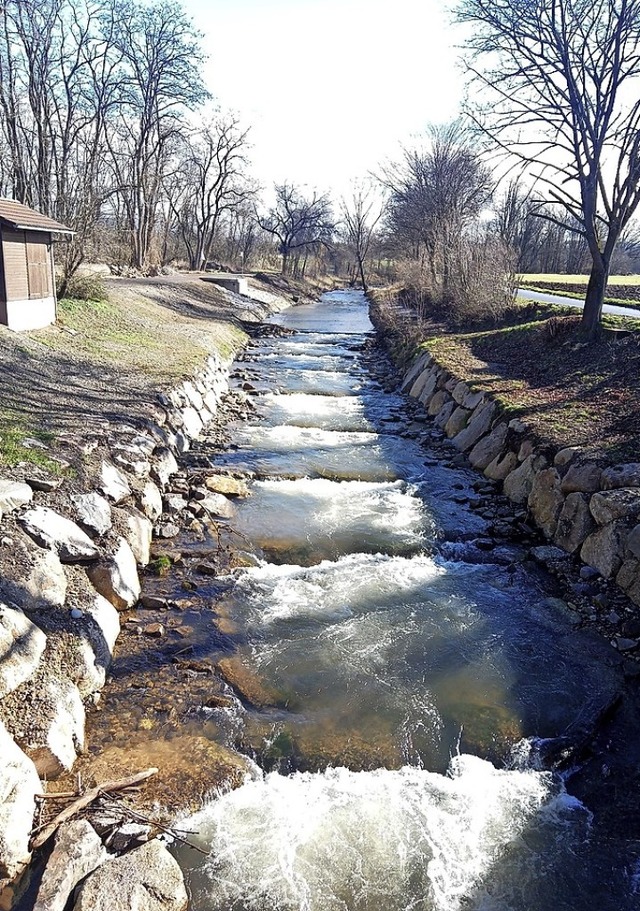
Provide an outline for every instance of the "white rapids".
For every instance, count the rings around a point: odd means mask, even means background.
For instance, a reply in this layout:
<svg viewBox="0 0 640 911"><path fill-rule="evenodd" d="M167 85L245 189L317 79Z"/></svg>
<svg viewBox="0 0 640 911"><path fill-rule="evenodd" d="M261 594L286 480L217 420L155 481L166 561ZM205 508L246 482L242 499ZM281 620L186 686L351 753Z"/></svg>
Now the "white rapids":
<svg viewBox="0 0 640 911"><path fill-rule="evenodd" d="M410 911L520 910L521 875L541 862L533 848L543 832L563 834L568 826L585 831L589 814L545 773L496 770L489 762L467 755L454 757L447 776L412 768L355 773L343 768L330 768L323 773L282 776L273 772L215 800L184 824L199 831L203 843L211 848L211 857L191 881L197 908L212 911Z"/></svg>

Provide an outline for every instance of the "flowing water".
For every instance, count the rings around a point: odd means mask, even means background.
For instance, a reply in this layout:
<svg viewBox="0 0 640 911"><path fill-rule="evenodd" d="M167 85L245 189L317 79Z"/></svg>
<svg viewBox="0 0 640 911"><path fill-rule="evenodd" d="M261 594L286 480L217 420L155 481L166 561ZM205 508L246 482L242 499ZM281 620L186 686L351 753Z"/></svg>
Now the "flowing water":
<svg viewBox="0 0 640 911"><path fill-rule="evenodd" d="M244 786L212 801L185 824L212 853L207 858L183 848L176 851L188 873L195 911L448 911L549 911L553 909L631 909L638 905L637 855L621 856L597 827L589 808L567 793L564 779L537 766L535 744L584 725L620 688L620 672L607 644L573 628L572 619L544 604L546 579L523 566L506 546L483 556L472 545L487 523L468 508L476 474L437 462L408 434L404 398L382 389L368 368L365 342L372 331L363 294L335 291L313 306L298 306L277 319L294 333L254 343L243 365L255 383L259 416L252 425L237 426L233 447L215 463L255 473L250 497L240 502L233 527L260 556L259 564L235 572L218 608L230 624L236 649L233 662L255 682L264 697L260 706L237 699L233 708L212 709L209 717L221 736L256 759L255 774Z"/></svg>

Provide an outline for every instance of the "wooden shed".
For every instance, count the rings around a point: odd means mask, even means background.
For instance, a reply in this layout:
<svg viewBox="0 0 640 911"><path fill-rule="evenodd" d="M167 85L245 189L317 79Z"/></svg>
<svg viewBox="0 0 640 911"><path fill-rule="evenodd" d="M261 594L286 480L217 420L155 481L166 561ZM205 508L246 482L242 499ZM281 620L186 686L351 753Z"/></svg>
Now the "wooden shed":
<svg viewBox="0 0 640 911"><path fill-rule="evenodd" d="M52 235L71 236L74 232L65 226L20 203L0 197L0 323L15 331L41 328L56 321L56 299Z"/></svg>

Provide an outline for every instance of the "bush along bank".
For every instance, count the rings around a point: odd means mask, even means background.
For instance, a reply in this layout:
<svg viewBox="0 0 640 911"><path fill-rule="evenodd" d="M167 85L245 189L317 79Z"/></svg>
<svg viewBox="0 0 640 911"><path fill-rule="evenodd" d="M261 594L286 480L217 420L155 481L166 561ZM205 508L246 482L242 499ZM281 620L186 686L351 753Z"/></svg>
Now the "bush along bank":
<svg viewBox="0 0 640 911"><path fill-rule="evenodd" d="M85 748L85 709L99 700L120 630L120 615L137 604L141 594L140 571L149 563L152 537L169 538L180 531L172 519L171 489L181 455L212 421L227 387L231 360L212 355L194 375L159 397L146 418L129 427L108 428L106 444L87 441L81 486L24 465L0 476L0 550L3 556L0 583L0 785L0 908L9 908L21 887L20 879L32 856L34 819L41 820L46 781L68 773ZM148 908L181 911L187 906L187 895L179 866L158 840L145 843L109 832L109 852L89 822L75 819L59 827L35 906L40 911L66 907L75 888L74 909ZM193 513L213 522L228 503L224 494L210 494L193 502Z"/></svg>
<svg viewBox="0 0 640 911"><path fill-rule="evenodd" d="M640 605L640 462L606 466L592 459L577 447L552 448L541 446L522 420L509 418L488 393L479 388L472 388L439 364L425 346L408 358L403 336L375 306L371 316L404 372L401 389L418 401L455 449L465 454L472 466L497 485L515 508L526 509L528 516L551 544L547 556L550 563L576 558L584 564L582 579L601 578L615 583L633 605ZM634 609L611 642L621 653L638 658L640 649L640 617Z"/></svg>

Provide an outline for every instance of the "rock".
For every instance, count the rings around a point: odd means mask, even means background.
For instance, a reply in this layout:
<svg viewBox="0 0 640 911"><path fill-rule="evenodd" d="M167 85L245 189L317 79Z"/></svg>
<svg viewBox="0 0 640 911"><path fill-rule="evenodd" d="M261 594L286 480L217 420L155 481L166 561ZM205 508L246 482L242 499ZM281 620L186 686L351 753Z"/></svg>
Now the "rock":
<svg viewBox="0 0 640 911"><path fill-rule="evenodd" d="M84 747L84 734L85 712L78 688L65 677L50 677L37 675L38 685L33 680L24 685L29 688L30 704L30 717L10 725L13 735L22 749L33 762L41 778L54 778L71 770L77 755ZM22 705L24 700L17 698L22 691L16 691L7 701ZM18 731L17 724L22 725Z"/></svg>
<svg viewBox="0 0 640 911"><path fill-rule="evenodd" d="M589 535L582 546L580 553L581 558L584 562L598 570L603 577L608 579L618 571L622 565L626 533L624 522L612 522Z"/></svg>
<svg viewBox="0 0 640 911"><path fill-rule="evenodd" d="M640 486L640 463L629 463L605 469L602 473L601 478L601 489L608 490L617 488L636 487Z"/></svg>
<svg viewBox="0 0 640 911"><path fill-rule="evenodd" d="M0 892L7 881L13 880L30 860L29 843L36 805L35 797L41 790L40 778L32 761L23 753L0 720L0 755L3 759L0 763Z"/></svg>
<svg viewBox="0 0 640 911"><path fill-rule="evenodd" d="M559 514L564 504L564 498L560 489L560 476L555 468L546 468L536 474L528 500L528 504L537 526L541 529L547 538L553 538L556 531Z"/></svg>
<svg viewBox="0 0 640 911"><path fill-rule="evenodd" d="M416 378L432 364L432 357L428 352L424 352L418 356L414 363L406 374L403 380L401 389L406 392L415 381Z"/></svg>
<svg viewBox="0 0 640 911"><path fill-rule="evenodd" d="M516 434L520 435L526 432L528 428L524 422L517 418L514 418L509 421L508 426L509 430Z"/></svg>
<svg viewBox="0 0 640 911"><path fill-rule="evenodd" d="M20 519L20 523L27 533L40 545L57 551L61 561L69 563L78 563L91 562L99 558L100 553L96 546L86 534L75 523L49 508L43 507L36 507L27 511Z"/></svg>
<svg viewBox="0 0 640 911"><path fill-rule="evenodd" d="M586 495L575 491L567 496L560 512L554 537L555 543L569 553L574 553L579 550L587 536L592 533L595 527L589 508L589 501Z"/></svg>
<svg viewBox="0 0 640 911"><path fill-rule="evenodd" d="M211 515L214 515L223 518L229 519L235 517L235 509L232 503L223 495L211 493L206 497L198 502L198 505Z"/></svg>
<svg viewBox="0 0 640 911"><path fill-rule="evenodd" d="M494 426L490 434L489 434L478 442L469 453L469 460L474 468L484 471L491 462L502 454L504 447L508 431L507 425L502 421Z"/></svg>
<svg viewBox="0 0 640 911"><path fill-rule="evenodd" d="M622 652L630 651L636 649L640 643L638 639L634 639L618 636L617 636L611 641L615 648Z"/></svg>
<svg viewBox="0 0 640 911"><path fill-rule="evenodd" d="M213 475L208 477L204 480L204 484L207 489L212 492L222 494L228 497L245 497L249 495L249 489L245 481L236 479L225 475Z"/></svg>
<svg viewBox="0 0 640 911"><path fill-rule="evenodd" d="M428 414L435 417L441 410L445 403L452 401L450 395L445 390L441 389L435 393L429 404L428 409Z"/></svg>
<svg viewBox="0 0 640 911"><path fill-rule="evenodd" d="M567 560L567 555L564 551L557 547L546 545L531 547L530 554L537 562L547 565L545 564L556 562L562 560Z"/></svg>
<svg viewBox="0 0 640 911"><path fill-rule="evenodd" d="M19 608L12 608L0 602L0 699L5 697L33 675L38 666L46 645L46 636Z"/></svg>
<svg viewBox="0 0 640 911"><path fill-rule="evenodd" d="M442 407L435 418L435 425L440 428L444 429L455 408L455 404L452 399L449 398Z"/></svg>
<svg viewBox="0 0 640 911"><path fill-rule="evenodd" d="M156 637L160 637L165 635L165 628L163 624L159 623L151 623L143 628L143 632L147 635Z"/></svg>
<svg viewBox="0 0 640 911"><path fill-rule="evenodd" d="M33 497L33 492L31 488L28 484L6 479L0 478L0 513L7 513L12 512L30 503Z"/></svg>
<svg viewBox="0 0 640 911"><path fill-rule="evenodd" d="M429 371L427 380L419 395L418 399L423 405L428 406L428 405L436 391L438 382L438 371L434 369Z"/></svg>
<svg viewBox="0 0 640 911"><path fill-rule="evenodd" d="M535 449L534 442L529 438L525 438L522 442L519 448L517 456L519 462L523 462L533 454Z"/></svg>
<svg viewBox="0 0 640 911"><path fill-rule="evenodd" d="M95 594L92 601L88 604L83 614L84 623L80 627L77 640L78 652L78 673L73 677L83 698L101 690L104 685L107 672L110 666L116 641L120 632L119 614L115 607L99 594Z"/></svg>
<svg viewBox="0 0 640 911"><path fill-rule="evenodd" d="M173 523L167 522L157 527L156 532L157 536L161 538L168 539L173 538L178 536L180 532L179 526Z"/></svg>
<svg viewBox="0 0 640 911"><path fill-rule="evenodd" d="M121 471L109 462L103 461L101 467L100 482L100 488L107 497L115 503L119 503L131 494L131 490L128 481Z"/></svg>
<svg viewBox="0 0 640 911"><path fill-rule="evenodd" d="M432 385L432 392L435 388L435 385L437 381L437 371L428 369L420 373L413 383L409 392L409 395L413 398L419 398L422 394L428 385Z"/></svg>
<svg viewBox="0 0 640 911"><path fill-rule="evenodd" d="M637 517L640 513L640 488L620 488L594 493L590 501L590 510L597 523L602 526L619 519Z"/></svg>
<svg viewBox="0 0 640 911"><path fill-rule="evenodd" d="M148 476L150 471L150 464L147 458L145 458L137 447L129 446L124 446L112 449L112 458L115 463L129 473L134 475L138 478L144 478Z"/></svg>
<svg viewBox="0 0 640 911"><path fill-rule="evenodd" d="M127 516L127 525L128 529L126 537L138 565L144 567L148 565L150 558L150 552L153 528L151 521L143 515L137 512L133 512Z"/></svg>
<svg viewBox="0 0 640 911"><path fill-rule="evenodd" d="M182 431L178 431L175 436L175 447L178 453L181 455L187 452L190 448L190 440Z"/></svg>
<svg viewBox="0 0 640 911"><path fill-rule="evenodd" d="M24 586L26 592L31 599L30 603L23 603L23 609L27 610L39 607L49 606L60 607L64 604L67 590L67 579L58 554L54 551L37 550L33 555L33 562Z"/></svg>
<svg viewBox="0 0 640 911"><path fill-rule="evenodd" d="M128 851L149 841L149 837L153 826L134 822L130 822L123 825L120 825L110 839L110 848L117 853Z"/></svg>
<svg viewBox="0 0 640 911"><path fill-rule="evenodd" d="M478 405L472 414L467 425L457 436L453 438L453 443L460 451L464 452L474 447L477 443L490 429L496 410L496 406L493 402L485 401Z"/></svg>
<svg viewBox="0 0 640 911"><path fill-rule="evenodd" d="M571 464L567 472L562 479L561 488L564 494L575 492L583 492L590 493L599 489L600 483L601 470L600 466L593 462L576 461Z"/></svg>
<svg viewBox="0 0 640 911"><path fill-rule="evenodd" d="M199 411L203 408L204 402L201 394L190 380L183 383L183 389L186 396L193 408Z"/></svg>
<svg viewBox="0 0 640 911"><path fill-rule="evenodd" d="M187 436L193 439L197 438L202 432L203 428L203 423L197 411L192 407L187 407L182 410L183 430Z"/></svg>
<svg viewBox="0 0 640 911"><path fill-rule="evenodd" d="M452 392L452 396L454 400L458 405L462 405L463 402L466 396L469 394L470 390L468 386L465 381L459 381L455 386Z"/></svg>
<svg viewBox="0 0 640 911"><path fill-rule="evenodd" d="M167 448L159 448L156 452L154 458L154 462L152 466L152 473L162 489L166 487L170 479L178 470L178 464L172 452Z"/></svg>
<svg viewBox="0 0 640 911"><path fill-rule="evenodd" d="M123 538L119 538L116 550L112 557L103 560L88 569L88 576L97 592L107 599L117 610L125 610L131 608L138 600L141 589L135 557L129 543Z"/></svg>
<svg viewBox="0 0 640 911"><path fill-rule="evenodd" d="M501 481L517 467L518 463L517 455L513 451L509 451L500 454L485 468L484 475L491 480Z"/></svg>
<svg viewBox="0 0 640 911"><path fill-rule="evenodd" d="M566 467L579 454L580 450L576 447L566 447L556 453L553 465L558 468Z"/></svg>
<svg viewBox="0 0 640 911"><path fill-rule="evenodd" d="M56 490L60 487L62 482L60 478L46 477L26 477L26 482L32 490L41 492L50 493Z"/></svg>
<svg viewBox="0 0 640 911"><path fill-rule="evenodd" d="M73 495L71 499L76 508L80 523L85 527L95 532L99 535L105 534L112 526L111 508L108 501L97 493L92 492L87 494Z"/></svg>
<svg viewBox="0 0 640 911"><path fill-rule="evenodd" d="M485 394L481 391L474 392L470 390L465 396L462 402L463 407L472 411L473 411L483 402Z"/></svg>
<svg viewBox="0 0 640 911"><path fill-rule="evenodd" d="M63 824L56 833L53 850L46 865L33 911L64 911L68 900L76 885L108 859L108 855L98 835L87 820L77 819Z"/></svg>
<svg viewBox="0 0 640 911"><path fill-rule="evenodd" d="M632 558L624 561L616 577L616 583L627 595L635 604L640 604L640 560Z"/></svg>
<svg viewBox="0 0 640 911"><path fill-rule="evenodd" d="M532 488L534 479L537 472L546 468L547 463L543 456L537 455L532 453L524 459L520 465L505 478L503 488L505 494L511 501L519 504L523 504L527 501Z"/></svg>
<svg viewBox="0 0 640 911"><path fill-rule="evenodd" d="M170 494L164 497L164 505L166 512L173 513L181 513L187 506L187 500L182 496L178 494Z"/></svg>
<svg viewBox="0 0 640 911"><path fill-rule="evenodd" d="M455 436L467 425L471 412L459 405L453 412L445 426L445 433L450 438Z"/></svg>
<svg viewBox="0 0 640 911"><path fill-rule="evenodd" d="M633 528L628 537L626 543L627 551L636 558L640 558L640 523Z"/></svg>
<svg viewBox="0 0 640 911"><path fill-rule="evenodd" d="M177 862L160 841L155 840L105 863L89 876L79 888L73 911L186 911L188 900L183 875Z"/></svg>
<svg viewBox="0 0 640 911"><path fill-rule="evenodd" d="M141 594L140 603L144 609L153 610L167 610L169 606L167 599L163 597L146 594Z"/></svg>
<svg viewBox="0 0 640 911"><path fill-rule="evenodd" d="M162 498L160 490L156 484L150 480L146 480L140 496L140 505L143 513L154 523L162 513Z"/></svg>

